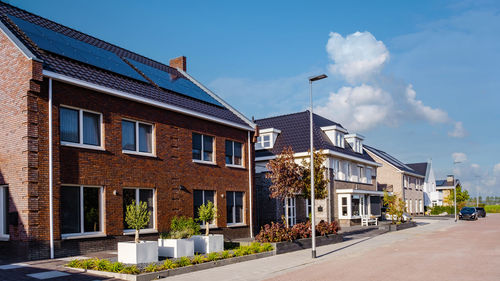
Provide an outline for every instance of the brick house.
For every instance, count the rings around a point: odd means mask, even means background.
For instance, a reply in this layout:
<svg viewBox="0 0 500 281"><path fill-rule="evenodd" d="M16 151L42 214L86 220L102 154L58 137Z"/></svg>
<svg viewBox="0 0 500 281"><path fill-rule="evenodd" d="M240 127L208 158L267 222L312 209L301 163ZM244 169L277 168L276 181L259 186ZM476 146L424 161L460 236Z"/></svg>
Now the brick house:
<svg viewBox="0 0 500 281"><path fill-rule="evenodd" d="M364 148L373 159L382 165L378 170L378 181L379 185L387 190L392 192L406 202L406 211L411 214L424 214L424 191L423 191L425 176L400 161L394 157L383 151L370 146L365 145Z"/></svg>
<svg viewBox="0 0 500 281"><path fill-rule="evenodd" d="M316 221L324 220L329 221L337 220L343 225L359 224L362 216L381 216L381 197L383 193L377 186L377 168L381 165L377 163L364 151L362 142L364 137L358 134L349 134L347 130L337 123L315 114L313 116L314 147L322 152L326 157L324 165L328 171L325 176L329 179L328 194L325 199L316 199ZM269 198L269 190L270 182L264 177L267 172L266 164L280 154L285 147L292 147L295 159L299 164L304 158L309 159L310 139L310 111L305 111L286 115L256 120L259 130L259 136L255 145L256 185L257 198L256 207L256 226L262 226L273 221L281 222L281 217L284 215L290 225L307 220L311 211L309 200L299 196L282 201Z"/></svg>
<svg viewBox="0 0 500 281"><path fill-rule="evenodd" d="M125 205L146 202L152 214L147 229L141 230L143 239L156 239L159 232L168 231L172 216L196 217L198 206L211 200L215 203L219 217L211 225L214 233L223 233L227 239L250 236L254 164L252 139L254 135L254 124L186 73L186 57L178 57L166 65L25 11L0 2L0 127L3 131L0 141L0 254L34 259L51 257L52 249L56 256L74 255L100 250L116 248L116 242L131 239L131 231L124 221Z"/></svg>

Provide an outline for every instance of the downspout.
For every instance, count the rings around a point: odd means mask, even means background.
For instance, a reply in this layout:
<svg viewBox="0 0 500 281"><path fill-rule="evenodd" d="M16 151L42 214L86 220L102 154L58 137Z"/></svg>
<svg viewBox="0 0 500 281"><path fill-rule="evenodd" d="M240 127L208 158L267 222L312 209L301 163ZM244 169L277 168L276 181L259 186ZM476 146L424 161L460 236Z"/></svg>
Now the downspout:
<svg viewBox="0 0 500 281"><path fill-rule="evenodd" d="M52 129L53 131L52 124L53 126L52 117L52 80L53 79L49 78L48 108L48 114L49 130L48 134L49 134L48 140L49 144L49 213L50 241L50 258L53 259L54 257L54 240L53 217L53 144L53 136Z"/></svg>
<svg viewBox="0 0 500 281"><path fill-rule="evenodd" d="M249 226L250 224L250 237L253 238L253 196L252 192L253 190L252 185L253 187L252 172L252 167L251 162L252 164L251 143L251 138L250 131L248 131L248 162L249 178L248 183L249 181L249 203L250 213L249 217L250 221Z"/></svg>

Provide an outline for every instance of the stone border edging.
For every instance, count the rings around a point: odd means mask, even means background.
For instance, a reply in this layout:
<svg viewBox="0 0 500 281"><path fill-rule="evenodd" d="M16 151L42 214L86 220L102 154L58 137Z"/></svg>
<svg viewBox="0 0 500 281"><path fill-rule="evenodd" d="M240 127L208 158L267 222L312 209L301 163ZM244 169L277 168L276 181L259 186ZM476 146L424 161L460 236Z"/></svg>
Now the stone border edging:
<svg viewBox="0 0 500 281"><path fill-rule="evenodd" d="M140 274L136 275L93 270L89 270L77 268L65 267L69 269L87 273L101 276L121 279L131 281L148 281L153 280L159 278L163 278L197 271L233 264L246 261L268 257L276 255L275 249L272 251L254 254L226 259L215 261L207 262L200 264L193 265L172 269L155 272L145 273Z"/></svg>
<svg viewBox="0 0 500 281"><path fill-rule="evenodd" d="M279 242L275 243L271 243L275 249L276 255L281 254L292 252L300 250L307 249L312 247L312 238L303 238L305 239L300 239L292 241ZM331 234L333 235L321 236L316 237L316 246L320 246L338 243L343 241L343 234Z"/></svg>

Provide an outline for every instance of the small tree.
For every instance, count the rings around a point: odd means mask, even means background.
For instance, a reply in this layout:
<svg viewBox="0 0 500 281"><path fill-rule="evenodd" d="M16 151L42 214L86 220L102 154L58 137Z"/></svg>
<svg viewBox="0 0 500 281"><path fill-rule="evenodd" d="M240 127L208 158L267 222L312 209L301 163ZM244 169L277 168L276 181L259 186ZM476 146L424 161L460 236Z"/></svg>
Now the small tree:
<svg viewBox="0 0 500 281"><path fill-rule="evenodd" d="M322 199L326 198L327 194L327 188L329 181L326 177L326 167L322 165L327 158L320 152L318 151L314 153L314 171L315 199ZM304 197L310 199L311 191L311 182L310 163L310 159L304 159L302 162L302 179L304 187L303 192Z"/></svg>
<svg viewBox="0 0 500 281"><path fill-rule="evenodd" d="M139 202L139 204L132 203L126 207L126 216L125 220L129 227L135 229L135 243L139 243L139 230L147 226L149 222L151 213L148 209L147 202Z"/></svg>
<svg viewBox="0 0 500 281"><path fill-rule="evenodd" d="M384 191L384 195L383 202L384 200L384 205L387 206L387 213L390 215L392 223L393 224L401 222L403 219L403 214L405 210L406 205L404 201L400 198L398 198L395 194L391 195L386 191Z"/></svg>
<svg viewBox="0 0 500 281"><path fill-rule="evenodd" d="M302 192L305 187L302 179L303 173L303 167L296 163L293 155L294 153L291 147L285 147L281 153L275 158L277 159L270 160L266 167L270 172L266 174L266 178L271 179L271 185L269 188L271 192L270 197L273 198L278 198L282 200L293 197Z"/></svg>
<svg viewBox="0 0 500 281"><path fill-rule="evenodd" d="M204 222L206 225L206 230L205 235L208 236L209 234L209 224L217 217L217 213L214 204L210 201L206 204L204 204L199 207L198 211L199 217L199 221Z"/></svg>
<svg viewBox="0 0 500 281"><path fill-rule="evenodd" d="M461 184L457 184L456 188L457 200L456 199L457 205L457 209L459 210L463 208L466 204L467 200L471 199L467 190L462 190ZM444 201L449 205L453 206L454 204L454 198L455 200L454 191L450 189L450 195L446 197Z"/></svg>

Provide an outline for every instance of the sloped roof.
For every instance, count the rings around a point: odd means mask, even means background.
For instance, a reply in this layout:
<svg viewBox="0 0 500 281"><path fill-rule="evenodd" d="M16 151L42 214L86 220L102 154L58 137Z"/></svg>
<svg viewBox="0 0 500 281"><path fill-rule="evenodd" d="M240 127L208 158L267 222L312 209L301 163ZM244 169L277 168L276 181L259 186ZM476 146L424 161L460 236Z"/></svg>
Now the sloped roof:
<svg viewBox="0 0 500 281"><path fill-rule="evenodd" d="M424 163L414 163L406 164L407 166L411 168L418 174L424 176L426 176L428 163L426 162L422 162Z"/></svg>
<svg viewBox="0 0 500 281"><path fill-rule="evenodd" d="M310 147L310 113L307 109L306 111L256 120L254 121L260 129L273 128L281 131L277 138L273 148L269 150L256 150L256 157L260 157L276 155L280 154L285 147L291 146L295 153L309 151ZM321 127L332 126L336 125L343 128L340 124L325 118L317 114L313 114L313 140L315 149L327 149L369 161L375 162L364 150L362 154L355 152L347 142L345 142L345 148L338 147L333 144Z"/></svg>
<svg viewBox="0 0 500 281"><path fill-rule="evenodd" d="M181 72L174 68L75 30L7 4L0 2L0 22L9 29L23 45L39 59L43 61L43 69L72 78L127 93L142 99L163 103L188 110L200 113L247 127L251 122L240 114L237 115L233 109L225 106L217 99ZM96 55L90 60L84 58L81 54ZM69 44L60 44L65 41ZM157 74L151 77L150 73Z"/></svg>
<svg viewBox="0 0 500 281"><path fill-rule="evenodd" d="M422 175L410 167L386 152L367 145L363 145L363 147L373 153L379 157L383 160L400 170L406 172L420 175ZM423 177L424 175L425 177L425 171L424 173Z"/></svg>

